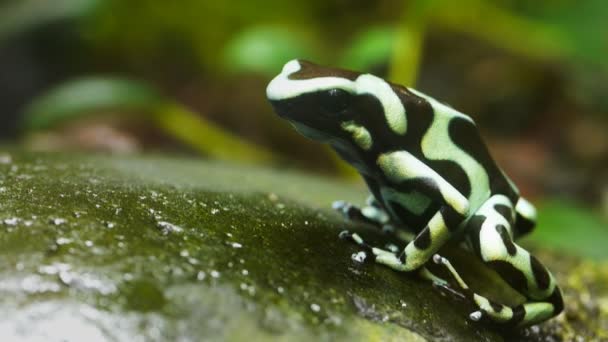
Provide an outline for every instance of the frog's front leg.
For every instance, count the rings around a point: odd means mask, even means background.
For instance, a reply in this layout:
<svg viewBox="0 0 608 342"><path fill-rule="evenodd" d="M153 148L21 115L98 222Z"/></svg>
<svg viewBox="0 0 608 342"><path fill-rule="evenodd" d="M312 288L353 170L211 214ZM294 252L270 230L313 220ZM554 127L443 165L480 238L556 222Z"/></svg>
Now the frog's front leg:
<svg viewBox="0 0 608 342"><path fill-rule="evenodd" d="M335 201L331 207L341 213L346 219L353 221L366 223L384 230L389 224L390 219L388 215L377 201L373 195L370 195L366 202L366 206L360 208L357 206L344 201Z"/></svg>
<svg viewBox="0 0 608 342"><path fill-rule="evenodd" d="M375 258L376 262L386 265L395 270L406 272L416 270L423 266L450 238L453 232L457 230L469 211L469 202L458 190L433 170L410 153L406 151L399 151L380 155L377 162L389 182L387 184L399 192L399 186L405 181L416 185L416 190L435 203L439 204L440 208L431 218L426 225L411 242L407 244L401 255L397 256L393 253L382 249L369 246L367 248ZM352 239L363 247L367 246L362 239Z"/></svg>
<svg viewBox="0 0 608 342"><path fill-rule="evenodd" d="M372 255L374 260L378 263L383 264L397 271L408 272L420 269L450 238L453 231L456 229L463 218L450 207L444 206L430 219L426 227L409 243L406 246L399 256L394 253L383 249L371 246L364 242L362 238L356 234L351 234L345 231L341 233L341 238L349 238L363 248Z"/></svg>
<svg viewBox="0 0 608 342"><path fill-rule="evenodd" d="M511 228L515 218L512 204L505 196L496 195L487 200L467 224L468 238L475 252L483 261L487 265L494 270L511 286L527 298L527 303L512 307L496 303L472 291L446 259L439 256L434 257L434 261L447 267L467 296L480 308L474 312L469 316L474 320L480 320L484 317L498 323L523 327L544 321L560 313L564 307L560 290L551 274L533 255L513 242L513 233Z"/></svg>
<svg viewBox="0 0 608 342"><path fill-rule="evenodd" d="M349 239L351 240L361 247L372 256L375 261L385 264L394 269L401 271L411 271L403 269L399 266L395 266L402 260L405 261L405 259L396 255L395 252L385 250L368 245L357 233L351 233L345 230L340 233L340 238L345 239ZM434 274L424 266L413 267L411 270L417 270L420 277L429 280L437 286L448 289L448 282ZM379 261L380 260L385 260L385 262Z"/></svg>

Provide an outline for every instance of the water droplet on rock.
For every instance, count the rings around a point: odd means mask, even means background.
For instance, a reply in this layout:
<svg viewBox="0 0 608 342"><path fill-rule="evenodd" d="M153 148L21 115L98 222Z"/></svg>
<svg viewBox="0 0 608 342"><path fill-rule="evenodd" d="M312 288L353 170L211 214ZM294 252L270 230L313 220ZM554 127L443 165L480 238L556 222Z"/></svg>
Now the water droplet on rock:
<svg viewBox="0 0 608 342"><path fill-rule="evenodd" d="M55 241L57 245L66 245L71 243L72 241L73 240L68 238L62 237L58 238Z"/></svg>
<svg viewBox="0 0 608 342"><path fill-rule="evenodd" d="M3 223L7 226L16 226L18 224L19 220L19 218L13 217L12 218L8 218L3 220Z"/></svg>
<svg viewBox="0 0 608 342"><path fill-rule="evenodd" d="M0 156L0 164L11 164L12 162L12 156L9 154L5 153L1 153Z"/></svg>
<svg viewBox="0 0 608 342"><path fill-rule="evenodd" d="M180 227L171 223L165 221L161 221L157 223L157 226L161 231L163 235L166 235L174 233L179 233L183 232L183 228Z"/></svg>
<svg viewBox="0 0 608 342"><path fill-rule="evenodd" d="M50 224L51 223L55 225L62 225L68 222L67 221L67 220L63 218L54 218L50 220Z"/></svg>

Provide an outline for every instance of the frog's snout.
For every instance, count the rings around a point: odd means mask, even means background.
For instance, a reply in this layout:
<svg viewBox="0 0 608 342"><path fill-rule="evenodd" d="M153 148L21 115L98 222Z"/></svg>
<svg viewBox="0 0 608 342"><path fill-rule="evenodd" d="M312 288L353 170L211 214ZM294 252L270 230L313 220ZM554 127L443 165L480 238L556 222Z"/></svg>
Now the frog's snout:
<svg viewBox="0 0 608 342"><path fill-rule="evenodd" d="M293 113L294 107L293 101L285 100L271 100L268 102L270 102L274 110L277 114L278 115L283 118L287 118L289 117L289 113Z"/></svg>

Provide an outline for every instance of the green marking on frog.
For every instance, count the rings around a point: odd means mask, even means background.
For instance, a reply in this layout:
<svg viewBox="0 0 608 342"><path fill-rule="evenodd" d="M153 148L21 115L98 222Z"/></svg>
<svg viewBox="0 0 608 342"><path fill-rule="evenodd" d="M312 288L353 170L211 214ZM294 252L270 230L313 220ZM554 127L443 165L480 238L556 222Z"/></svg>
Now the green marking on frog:
<svg viewBox="0 0 608 342"><path fill-rule="evenodd" d="M352 139L363 149L368 151L371 147L373 142L371 136L369 132L365 127L358 125L353 122L345 122L341 124L344 130L352 133Z"/></svg>

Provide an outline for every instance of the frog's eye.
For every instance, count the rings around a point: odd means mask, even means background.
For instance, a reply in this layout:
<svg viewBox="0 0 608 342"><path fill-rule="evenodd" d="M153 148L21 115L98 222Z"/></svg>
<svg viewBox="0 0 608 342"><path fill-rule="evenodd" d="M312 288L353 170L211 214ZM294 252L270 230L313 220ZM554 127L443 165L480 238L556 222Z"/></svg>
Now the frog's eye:
<svg viewBox="0 0 608 342"><path fill-rule="evenodd" d="M348 107L351 96L347 91L340 89L331 89L321 94L319 99L319 103L321 107L327 114L332 115L336 115L341 113Z"/></svg>

